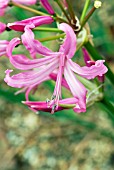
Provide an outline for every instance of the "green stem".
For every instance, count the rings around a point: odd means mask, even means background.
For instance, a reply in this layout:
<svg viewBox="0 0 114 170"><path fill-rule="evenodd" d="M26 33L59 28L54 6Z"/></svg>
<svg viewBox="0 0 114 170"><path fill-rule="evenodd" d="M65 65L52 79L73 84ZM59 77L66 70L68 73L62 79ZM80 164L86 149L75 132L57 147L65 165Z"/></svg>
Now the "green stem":
<svg viewBox="0 0 114 170"><path fill-rule="evenodd" d="M111 120L113 123L114 125L114 107L104 95L104 98L101 100L100 105L104 106L103 107L103 111L104 109L108 114L111 119Z"/></svg>
<svg viewBox="0 0 114 170"><path fill-rule="evenodd" d="M64 19L62 18L58 15L54 16L53 15L53 19L59 22L63 22L68 24L68 22Z"/></svg>
<svg viewBox="0 0 114 170"><path fill-rule="evenodd" d="M34 31L39 31L52 32L58 32L62 33L64 31L57 29L59 28L55 28L43 27L37 27L32 30Z"/></svg>
<svg viewBox="0 0 114 170"><path fill-rule="evenodd" d="M10 4L15 6L26 10L36 14L38 15L45 16L51 16L49 14L39 11L24 5L13 2L10 3ZM67 23L67 21L62 18L58 16L52 16L54 20L61 22L63 22Z"/></svg>
<svg viewBox="0 0 114 170"><path fill-rule="evenodd" d="M73 108L77 105L75 104L59 104L59 106L69 109Z"/></svg>
<svg viewBox="0 0 114 170"><path fill-rule="evenodd" d="M86 0L83 10L80 20L81 24L82 23L84 19L88 8L90 3L90 0Z"/></svg>
<svg viewBox="0 0 114 170"><path fill-rule="evenodd" d="M89 12L83 21L82 20L81 29L82 29L85 24L89 19L92 15L96 9L94 6Z"/></svg>
<svg viewBox="0 0 114 170"><path fill-rule="evenodd" d="M55 0L58 5L61 9L69 22L70 24L71 21L67 13L63 7L60 1L61 0Z"/></svg>
<svg viewBox="0 0 114 170"><path fill-rule="evenodd" d="M46 16L50 14L48 14L44 13L29 7L24 5L13 2L11 2L11 5L21 8L36 14L39 15L45 16L46 14Z"/></svg>
<svg viewBox="0 0 114 170"><path fill-rule="evenodd" d="M89 41L84 45L87 50L90 54L94 60L97 60L102 59L104 58L100 55L99 54L96 49L92 46L90 42ZM108 69L108 73L107 71L106 76L110 81L114 86L114 75L110 68L109 67L107 63L105 63L105 64Z"/></svg>
<svg viewBox="0 0 114 170"><path fill-rule="evenodd" d="M68 9L70 16L73 21L74 24L76 22L75 15L73 8L70 1L68 0L66 0L66 1L68 5Z"/></svg>
<svg viewBox="0 0 114 170"><path fill-rule="evenodd" d="M55 36L51 36L46 38L42 38L38 39L41 43L42 42L54 40L61 38L63 38L65 35L65 33Z"/></svg>

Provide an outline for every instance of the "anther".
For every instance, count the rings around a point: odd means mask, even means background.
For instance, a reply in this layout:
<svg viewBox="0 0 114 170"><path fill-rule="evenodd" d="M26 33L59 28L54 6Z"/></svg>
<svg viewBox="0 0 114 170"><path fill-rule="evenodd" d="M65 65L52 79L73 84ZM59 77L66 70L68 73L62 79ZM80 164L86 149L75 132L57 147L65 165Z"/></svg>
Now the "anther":
<svg viewBox="0 0 114 170"><path fill-rule="evenodd" d="M55 103L52 107L51 115L52 114L54 113L57 106Z"/></svg>
<svg viewBox="0 0 114 170"><path fill-rule="evenodd" d="M51 100L54 100L56 97L54 94L51 98Z"/></svg>
<svg viewBox="0 0 114 170"><path fill-rule="evenodd" d="M46 102L47 103L51 102L50 101L47 97Z"/></svg>

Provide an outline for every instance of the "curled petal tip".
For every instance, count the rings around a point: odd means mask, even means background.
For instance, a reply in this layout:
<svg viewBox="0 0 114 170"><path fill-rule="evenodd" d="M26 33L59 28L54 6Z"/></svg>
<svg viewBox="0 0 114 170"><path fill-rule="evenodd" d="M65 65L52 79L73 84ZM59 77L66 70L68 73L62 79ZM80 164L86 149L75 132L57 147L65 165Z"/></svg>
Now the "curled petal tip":
<svg viewBox="0 0 114 170"><path fill-rule="evenodd" d="M61 46L59 51L64 53L64 55L66 55L68 59L73 57L76 51L76 36L73 30L68 24L64 23L63 23L59 25L59 29L65 32L66 33L66 37L63 44Z"/></svg>
<svg viewBox="0 0 114 170"><path fill-rule="evenodd" d="M10 70L8 69L4 72L9 75L13 70Z"/></svg>

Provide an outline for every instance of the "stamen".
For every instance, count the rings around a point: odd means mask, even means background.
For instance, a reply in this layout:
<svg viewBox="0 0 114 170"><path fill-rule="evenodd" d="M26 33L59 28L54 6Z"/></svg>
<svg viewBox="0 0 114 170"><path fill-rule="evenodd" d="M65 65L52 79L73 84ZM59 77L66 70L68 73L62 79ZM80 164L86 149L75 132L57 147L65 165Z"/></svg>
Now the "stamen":
<svg viewBox="0 0 114 170"><path fill-rule="evenodd" d="M51 98L51 100L54 100L56 97L54 94Z"/></svg>
<svg viewBox="0 0 114 170"><path fill-rule="evenodd" d="M50 101L47 97L46 102L47 103L51 102Z"/></svg>
<svg viewBox="0 0 114 170"><path fill-rule="evenodd" d="M55 112L57 105L55 103L52 107L51 115L52 114Z"/></svg>
<svg viewBox="0 0 114 170"><path fill-rule="evenodd" d="M50 108L50 101L47 97L46 101L47 105L47 108Z"/></svg>

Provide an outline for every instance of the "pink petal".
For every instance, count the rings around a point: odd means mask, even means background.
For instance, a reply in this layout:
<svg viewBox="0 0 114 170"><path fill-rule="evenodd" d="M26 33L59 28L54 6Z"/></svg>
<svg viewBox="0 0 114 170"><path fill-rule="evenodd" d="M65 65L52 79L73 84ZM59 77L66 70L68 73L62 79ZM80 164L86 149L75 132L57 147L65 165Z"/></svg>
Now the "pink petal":
<svg viewBox="0 0 114 170"><path fill-rule="evenodd" d="M69 64L68 63L67 61L66 63L66 67L64 69L64 76L66 80L73 95L78 101L76 104L76 108L75 106L74 111L79 113L81 112L85 112L86 110L86 95L87 91L83 85L81 83L75 76L70 68Z"/></svg>
<svg viewBox="0 0 114 170"><path fill-rule="evenodd" d="M15 68L23 70L29 70L27 69L37 68L43 65L53 62L55 59L56 58L51 56L47 57L38 59L35 59L31 60L25 56L21 54L16 55L12 55L13 48L20 43L20 39L19 38L15 38L11 40L7 48L7 54L10 60L10 61Z"/></svg>
<svg viewBox="0 0 114 170"><path fill-rule="evenodd" d="M45 101L39 101L35 102L29 101L24 101L26 102L22 102L29 107L34 109L34 111L41 111L50 112L51 114L53 107L48 107L48 103ZM68 109L67 105L71 105L71 107L74 107L76 102L78 101L74 98L69 98L65 99L59 100L59 105L57 109L56 108L55 112L60 111L64 109ZM66 104L66 108L65 106Z"/></svg>
<svg viewBox="0 0 114 170"><path fill-rule="evenodd" d="M34 5L35 4L37 0L12 0L13 2L26 5Z"/></svg>
<svg viewBox="0 0 114 170"><path fill-rule="evenodd" d="M62 86L69 90L70 90L68 85L65 79L63 77L62 79L62 83L61 81ZM49 75L52 80L56 81L57 79L57 74L53 73L52 73Z"/></svg>
<svg viewBox="0 0 114 170"><path fill-rule="evenodd" d="M82 49L85 62L88 67L93 66L91 65L95 65L95 61L93 61L91 60L89 55L86 49L84 48ZM105 76L103 74L102 76L98 76L98 79L101 83L104 82Z"/></svg>
<svg viewBox="0 0 114 170"><path fill-rule="evenodd" d="M90 62L87 61L91 61L91 59L86 49L84 48L82 48L82 52L83 52L84 59L86 66L90 67L91 66Z"/></svg>
<svg viewBox="0 0 114 170"><path fill-rule="evenodd" d="M83 77L89 79L93 79L97 76L102 76L104 74L108 71L107 67L103 64L105 61L106 60L98 60L94 63L96 64L89 67L85 66L81 67L77 64L70 60L68 60L69 65L72 70L73 71Z"/></svg>
<svg viewBox="0 0 114 170"><path fill-rule="evenodd" d="M29 101L29 94L31 91L32 90L38 87L38 85L48 80L50 80L50 79L47 75L47 77L43 79L34 85L27 88L25 95L27 101L28 99Z"/></svg>
<svg viewBox="0 0 114 170"><path fill-rule="evenodd" d="M4 80L9 86L14 87L20 88L24 87L28 86L26 87L34 85L39 84L39 82L43 81L41 80L49 76L50 73L51 75L51 71L52 73L54 69L58 67L58 60L56 59L55 61L48 65L46 67L39 70L36 70L25 72L20 73L10 77L10 72L11 74L12 70L6 70L6 76Z"/></svg>
<svg viewBox="0 0 114 170"><path fill-rule="evenodd" d="M6 25L4 23L0 22L0 34L5 31L6 27Z"/></svg>
<svg viewBox="0 0 114 170"><path fill-rule="evenodd" d="M53 52L49 49L46 47L41 44L43 43L40 43L40 41L34 39L34 35L30 28L33 28L34 26L32 23L31 25L27 25L25 28L25 32L24 33L21 37L22 37L22 41L27 50L29 50L31 55L34 56L35 56L36 52L37 53L44 56L57 56L61 53L59 52Z"/></svg>
<svg viewBox="0 0 114 170"><path fill-rule="evenodd" d="M68 24L64 23L63 23L59 25L59 29L62 30L66 33L66 37L63 44L61 46L59 50L59 51L64 53L67 57L68 58L72 58L74 55L76 51L76 36L73 30Z"/></svg>
<svg viewBox="0 0 114 170"><path fill-rule="evenodd" d="M3 16L8 5L9 1L10 0L0 0L0 16Z"/></svg>
<svg viewBox="0 0 114 170"><path fill-rule="evenodd" d="M48 0L40 0L41 3L43 7L47 10L49 14L53 15L55 13L53 9L49 3Z"/></svg>
<svg viewBox="0 0 114 170"><path fill-rule="evenodd" d="M51 16L34 16L36 17L32 17L21 21L19 21L12 23L8 23L7 27L9 27L9 28L14 30L17 31L22 31L23 32L24 31L24 27L27 25L34 24L35 27L45 24L50 24L55 21L53 19Z"/></svg>
<svg viewBox="0 0 114 170"><path fill-rule="evenodd" d="M0 56L6 55L6 49L9 43L7 40L0 40Z"/></svg>

